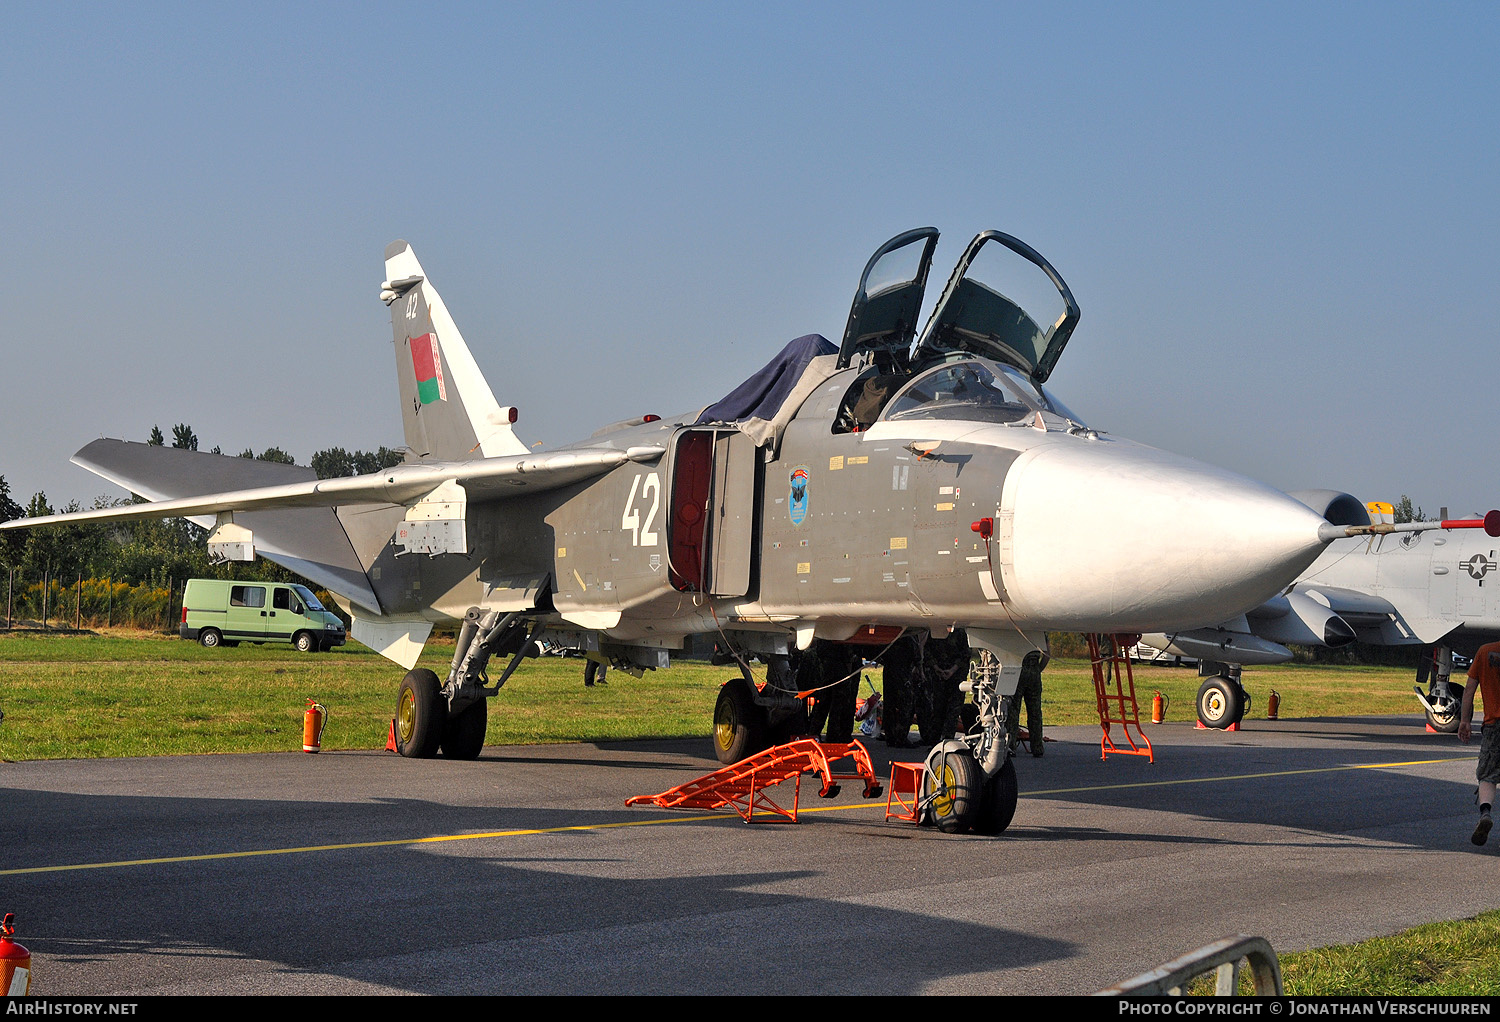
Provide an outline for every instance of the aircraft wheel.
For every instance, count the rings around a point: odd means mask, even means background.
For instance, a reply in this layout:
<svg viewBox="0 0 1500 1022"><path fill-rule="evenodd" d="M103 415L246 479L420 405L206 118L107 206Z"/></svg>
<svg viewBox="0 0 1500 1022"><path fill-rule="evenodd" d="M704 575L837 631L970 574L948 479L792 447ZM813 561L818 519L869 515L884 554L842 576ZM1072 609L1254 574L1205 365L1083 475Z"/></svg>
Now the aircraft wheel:
<svg viewBox="0 0 1500 1022"><path fill-rule="evenodd" d="M437 676L432 670L415 669L408 672L400 685L396 718L396 739L399 753L406 758L430 758L436 755L442 740L446 715L446 708Z"/></svg>
<svg viewBox="0 0 1500 1022"><path fill-rule="evenodd" d="M300 652L317 652L317 642L314 636L310 632L303 631L297 633L293 640L293 644L296 650Z"/></svg>
<svg viewBox="0 0 1500 1022"><path fill-rule="evenodd" d="M1457 733L1459 724L1459 713L1456 706L1452 711L1441 714L1435 714L1430 710L1425 711L1427 723L1435 732L1447 734Z"/></svg>
<svg viewBox="0 0 1500 1022"><path fill-rule="evenodd" d="M967 748L944 752L940 746L929 757L922 784L922 799L933 824L943 833L962 833L968 831L973 824L981 802L984 777L976 760Z"/></svg>
<svg viewBox="0 0 1500 1022"><path fill-rule="evenodd" d="M211 628L205 628L200 632L199 641L202 646L210 649L219 647L223 642L221 633L217 629Z"/></svg>
<svg viewBox="0 0 1500 1022"><path fill-rule="evenodd" d="M1241 690L1227 679L1215 676L1205 680L1198 691L1196 700L1198 719L1206 727L1223 729L1239 721L1243 717L1244 707Z"/></svg>
<svg viewBox="0 0 1500 1022"><path fill-rule="evenodd" d="M1425 710L1427 724L1435 731L1440 733L1451 734L1457 733L1459 727L1461 703L1455 699L1449 705L1447 712L1435 713L1430 709Z"/></svg>
<svg viewBox="0 0 1500 1022"><path fill-rule="evenodd" d="M488 699L480 699L459 714L447 720L445 725L440 743L444 756L453 759L470 760L477 759L483 747L487 726L487 709Z"/></svg>
<svg viewBox="0 0 1500 1022"><path fill-rule="evenodd" d="M977 812L972 826L973 832L984 835L997 835L1005 831L1012 821L1018 802L1018 784L1013 759L1008 757L995 777L984 783Z"/></svg>
<svg viewBox="0 0 1500 1022"><path fill-rule="evenodd" d="M767 743L767 723L761 709L755 705L744 680L735 678L722 686L714 712L714 748L717 759L727 766L764 749Z"/></svg>

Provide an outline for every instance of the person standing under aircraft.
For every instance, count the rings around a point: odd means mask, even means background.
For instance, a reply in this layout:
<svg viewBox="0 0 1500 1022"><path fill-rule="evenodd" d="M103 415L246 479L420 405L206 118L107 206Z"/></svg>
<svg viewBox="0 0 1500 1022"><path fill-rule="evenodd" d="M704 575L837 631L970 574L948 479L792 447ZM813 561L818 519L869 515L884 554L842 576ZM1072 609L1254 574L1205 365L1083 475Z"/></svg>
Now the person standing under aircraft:
<svg viewBox="0 0 1500 1022"><path fill-rule="evenodd" d="M957 730L963 699L959 687L969 673L971 648L964 630L956 627L947 637L941 638L928 634L920 645L919 669L915 676L921 678L921 692L918 703L918 726L923 745L934 745L953 736Z"/></svg>
<svg viewBox="0 0 1500 1022"><path fill-rule="evenodd" d="M1023 700L1026 710L1030 747L1033 757L1044 756L1044 743L1042 727L1042 673L1049 659L1048 653L1035 649L1023 658L1017 689L1007 716L1007 729L1012 750L1019 743L1020 713Z"/></svg>
<svg viewBox="0 0 1500 1022"><path fill-rule="evenodd" d="M914 715L914 683L920 668L920 648L918 640L914 634L900 636L881 656L882 674L885 706L882 718L885 742L888 748L911 748L910 733Z"/></svg>
<svg viewBox="0 0 1500 1022"><path fill-rule="evenodd" d="M863 662L860 647L815 638L808 654L801 658L799 670L804 671L812 667L815 684L807 684L799 677L798 686L803 689L814 688L818 690L810 714L809 732L817 736L827 723L826 741L830 743L847 743L852 740L855 708Z"/></svg>
<svg viewBox="0 0 1500 1022"><path fill-rule="evenodd" d="M1479 819L1471 838L1473 845L1485 845L1492 825L1492 810L1497 784L1500 780L1500 642L1484 644L1473 658L1461 703L1458 736L1466 744L1470 739L1476 687L1485 705L1480 749L1476 769L1478 783Z"/></svg>

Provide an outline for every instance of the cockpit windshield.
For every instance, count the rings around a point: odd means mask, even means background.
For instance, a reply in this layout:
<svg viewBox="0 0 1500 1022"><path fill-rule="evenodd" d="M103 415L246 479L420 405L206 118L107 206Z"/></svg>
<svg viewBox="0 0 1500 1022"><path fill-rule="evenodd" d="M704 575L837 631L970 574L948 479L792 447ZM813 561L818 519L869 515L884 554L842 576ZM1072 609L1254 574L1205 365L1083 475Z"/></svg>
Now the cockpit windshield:
<svg viewBox="0 0 1500 1022"><path fill-rule="evenodd" d="M916 378L891 401L883 418L887 421L922 419L951 419L1001 423L1019 422L1031 419L1037 413L1047 413L1077 425L1083 424L1049 394L1016 369L985 359L975 359L947 363L934 368Z"/></svg>

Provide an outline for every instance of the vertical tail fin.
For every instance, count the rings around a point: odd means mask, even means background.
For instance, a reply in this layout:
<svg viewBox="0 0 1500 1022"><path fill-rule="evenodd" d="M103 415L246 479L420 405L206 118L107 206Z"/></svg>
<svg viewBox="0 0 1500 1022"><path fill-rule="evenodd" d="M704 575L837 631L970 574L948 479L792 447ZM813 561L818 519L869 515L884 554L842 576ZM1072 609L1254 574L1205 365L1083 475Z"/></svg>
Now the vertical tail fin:
<svg viewBox="0 0 1500 1022"><path fill-rule="evenodd" d="M527 449L511 430L515 409L499 406L438 293L427 280L417 259L407 242L398 240L387 246L381 297L391 308L398 383L406 444L416 455L441 460L463 460L526 453Z"/></svg>

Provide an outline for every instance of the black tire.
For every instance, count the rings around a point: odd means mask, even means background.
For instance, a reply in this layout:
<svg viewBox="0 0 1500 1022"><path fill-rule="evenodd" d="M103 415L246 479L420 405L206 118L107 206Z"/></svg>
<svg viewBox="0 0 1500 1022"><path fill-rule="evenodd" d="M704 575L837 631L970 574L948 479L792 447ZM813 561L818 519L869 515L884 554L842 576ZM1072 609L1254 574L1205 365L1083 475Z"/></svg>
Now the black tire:
<svg viewBox="0 0 1500 1022"><path fill-rule="evenodd" d="M223 644L222 634L216 629L212 628L206 628L200 631L198 641L203 647L211 649L216 648Z"/></svg>
<svg viewBox="0 0 1500 1022"><path fill-rule="evenodd" d="M1018 799L1018 784L1013 760L1007 757L1000 771L983 785L980 801L972 826L973 832L984 835L998 835L1006 830L1014 817Z"/></svg>
<svg viewBox="0 0 1500 1022"><path fill-rule="evenodd" d="M317 639L310 632L304 631L299 631L293 638L293 645L296 650L300 652L316 652L318 647Z"/></svg>
<svg viewBox="0 0 1500 1022"><path fill-rule="evenodd" d="M964 833L971 828L981 801L983 774L971 753L966 749L930 756L927 769L923 774L922 795L933 823L942 833Z"/></svg>
<svg viewBox="0 0 1500 1022"><path fill-rule="evenodd" d="M470 760L477 759L483 747L487 724L487 699L480 699L457 715L449 718L446 722L440 744L444 756L451 759Z"/></svg>
<svg viewBox="0 0 1500 1022"><path fill-rule="evenodd" d="M716 758L725 765L737 762L767 747L768 723L762 710L755 705L746 682L737 678L723 684L715 707L713 737Z"/></svg>
<svg viewBox="0 0 1500 1022"><path fill-rule="evenodd" d="M396 721L396 743L401 755L408 758L431 758L436 755L441 743L446 722L447 708L436 673L426 669L415 669L407 673L399 688Z"/></svg>
<svg viewBox="0 0 1500 1022"><path fill-rule="evenodd" d="M1240 687L1222 677L1215 676L1206 679L1199 688L1196 700L1198 719L1205 727L1223 729L1240 721L1244 712L1244 704Z"/></svg>

